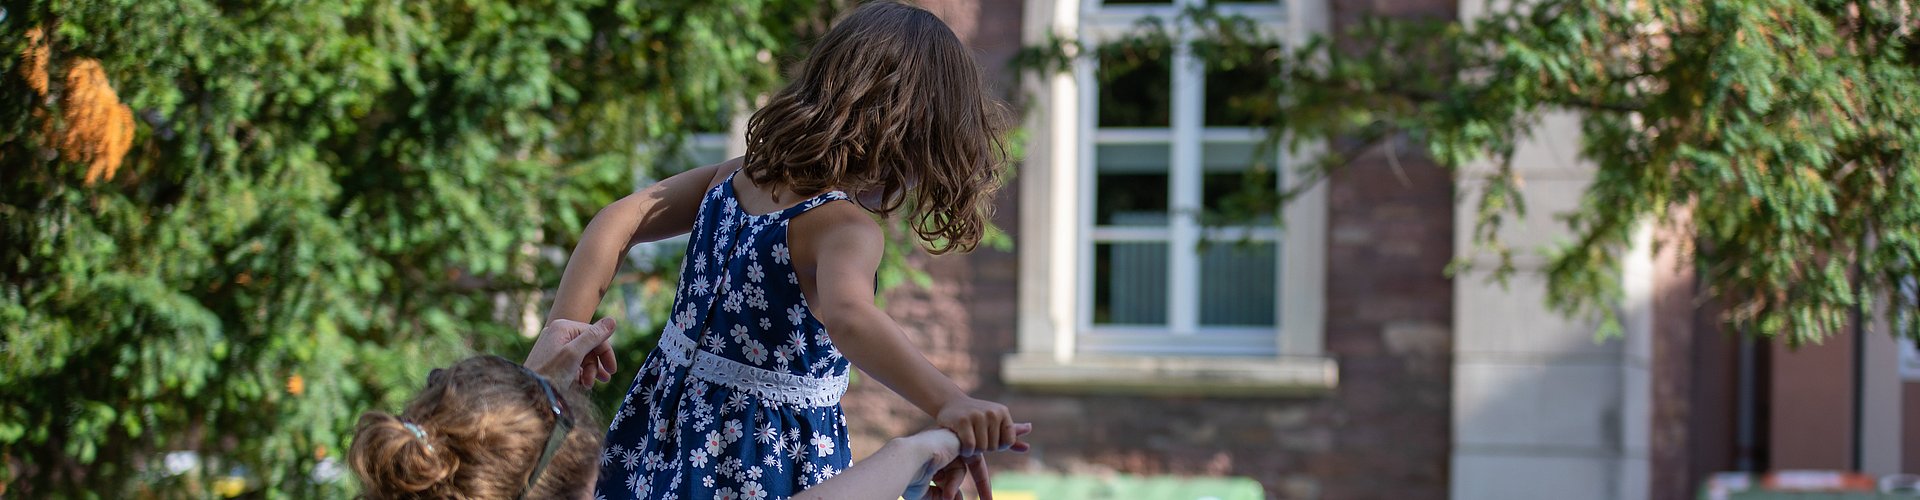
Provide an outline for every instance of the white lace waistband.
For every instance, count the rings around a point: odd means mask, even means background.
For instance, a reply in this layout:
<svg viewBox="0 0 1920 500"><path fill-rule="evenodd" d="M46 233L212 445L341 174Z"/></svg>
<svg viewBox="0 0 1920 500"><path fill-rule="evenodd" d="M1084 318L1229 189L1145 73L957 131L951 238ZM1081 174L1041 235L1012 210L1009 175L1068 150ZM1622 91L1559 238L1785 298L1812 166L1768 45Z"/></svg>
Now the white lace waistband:
<svg viewBox="0 0 1920 500"><path fill-rule="evenodd" d="M691 375L704 381L751 394L765 401L808 407L830 406L838 404L848 385L849 379L847 375L818 378L776 372L747 365L710 352L698 350L695 341L678 332L666 332L658 346L666 360L675 366L685 367L691 365Z"/></svg>

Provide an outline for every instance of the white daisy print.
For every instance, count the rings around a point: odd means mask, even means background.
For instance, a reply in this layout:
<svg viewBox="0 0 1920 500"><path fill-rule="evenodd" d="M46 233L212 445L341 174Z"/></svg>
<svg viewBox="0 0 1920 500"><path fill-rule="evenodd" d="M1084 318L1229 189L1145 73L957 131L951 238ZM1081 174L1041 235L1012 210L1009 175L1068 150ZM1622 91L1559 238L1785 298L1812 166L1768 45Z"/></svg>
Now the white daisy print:
<svg viewBox="0 0 1920 500"><path fill-rule="evenodd" d="M705 468L707 464L709 455L704 449L696 449L689 452L690 461L695 468Z"/></svg>
<svg viewBox="0 0 1920 500"><path fill-rule="evenodd" d="M723 427L723 437L730 443L739 439L744 436L743 425L740 420L728 420Z"/></svg>
<svg viewBox="0 0 1920 500"><path fill-rule="evenodd" d="M765 274L763 266L757 262L753 262L747 268L747 278L753 282L760 282L764 280Z"/></svg>
<svg viewBox="0 0 1920 500"><path fill-rule="evenodd" d="M794 325L801 325L805 316L803 310L800 305L796 304L786 310L789 321Z"/></svg>
<svg viewBox="0 0 1920 500"><path fill-rule="evenodd" d="M770 424L766 424L759 427L755 435L756 442L771 444L778 438L778 433L774 430Z"/></svg>
<svg viewBox="0 0 1920 500"><path fill-rule="evenodd" d="M764 488L758 483L749 482L745 484L741 492L743 499L748 500L763 500L767 497L767 493Z"/></svg>
<svg viewBox="0 0 1920 500"><path fill-rule="evenodd" d="M724 444L719 431L709 431L704 442L707 454L719 457L720 449Z"/></svg>
<svg viewBox="0 0 1920 500"><path fill-rule="evenodd" d="M786 245L776 243L772 248L771 254L775 262L779 264L788 264L790 259L790 253L788 248Z"/></svg>
<svg viewBox="0 0 1920 500"><path fill-rule="evenodd" d="M622 461L623 468L630 470L634 469L638 464L642 456L641 452L637 450L630 450L623 454Z"/></svg>
<svg viewBox="0 0 1920 500"><path fill-rule="evenodd" d="M819 456L832 456L836 443L830 437L823 434L815 433L812 439L812 443Z"/></svg>
<svg viewBox="0 0 1920 500"><path fill-rule="evenodd" d="M743 342L742 353L747 359L757 364L765 362L769 354L767 349L763 345L757 341L752 339L747 339Z"/></svg>

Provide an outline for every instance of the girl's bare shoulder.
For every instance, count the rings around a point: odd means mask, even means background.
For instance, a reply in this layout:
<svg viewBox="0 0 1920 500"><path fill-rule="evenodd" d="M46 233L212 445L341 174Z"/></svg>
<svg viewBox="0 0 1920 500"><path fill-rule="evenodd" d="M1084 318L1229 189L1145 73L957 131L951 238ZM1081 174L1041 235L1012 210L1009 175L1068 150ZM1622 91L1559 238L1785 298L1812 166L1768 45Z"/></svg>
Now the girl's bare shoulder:
<svg viewBox="0 0 1920 500"><path fill-rule="evenodd" d="M713 173L706 188L710 190L724 182L736 171L740 169L744 166L744 157L734 157L734 158L712 165L713 169Z"/></svg>
<svg viewBox="0 0 1920 500"><path fill-rule="evenodd" d="M816 243L831 242L838 244L877 245L882 242L882 230L872 214L850 200L837 200L823 204L795 217L789 221L789 233L796 246L812 242Z"/></svg>

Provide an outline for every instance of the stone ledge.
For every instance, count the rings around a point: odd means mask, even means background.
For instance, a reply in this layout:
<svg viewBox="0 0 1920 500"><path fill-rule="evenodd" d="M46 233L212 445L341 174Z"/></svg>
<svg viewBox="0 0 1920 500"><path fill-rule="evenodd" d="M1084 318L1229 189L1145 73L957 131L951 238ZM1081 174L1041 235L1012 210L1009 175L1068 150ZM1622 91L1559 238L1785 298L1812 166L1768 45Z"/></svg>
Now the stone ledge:
<svg viewBox="0 0 1920 500"><path fill-rule="evenodd" d="M1324 394L1338 386L1338 365L1331 358L1316 356L1297 356L1269 358L1110 356L1078 356L1064 362L1047 355L1015 354L1005 358L1003 374L1007 384L1015 388L1051 392L1201 396L1296 396Z"/></svg>

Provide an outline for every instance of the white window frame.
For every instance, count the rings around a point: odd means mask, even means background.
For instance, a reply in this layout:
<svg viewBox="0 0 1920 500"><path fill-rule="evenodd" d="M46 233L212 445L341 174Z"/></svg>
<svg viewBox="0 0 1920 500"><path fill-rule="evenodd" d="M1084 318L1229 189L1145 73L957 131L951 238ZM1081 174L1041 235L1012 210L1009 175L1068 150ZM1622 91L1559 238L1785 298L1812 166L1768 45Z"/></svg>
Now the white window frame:
<svg viewBox="0 0 1920 500"><path fill-rule="evenodd" d="M1252 356L1203 356L1146 352L1090 354L1076 347L1081 335L1095 330L1091 320L1093 236L1123 236L1128 230L1093 226L1093 156L1096 143L1146 139L1132 135L1164 133L1158 130L1097 129L1097 91L1092 58L1080 56L1070 72L1031 82L1025 91L1037 97L1028 125L1034 139L1019 177L1021 202L1019 245L1021 306L1018 324L1018 351L1007 358L1003 375L1010 384L1024 388L1106 392L1171 392L1185 394L1263 394L1325 391L1337 385L1337 366L1323 354L1326 227L1325 186L1314 186L1286 206L1284 237L1279 237L1278 328L1259 328L1275 335L1275 353ZM1174 157L1169 226L1172 253L1195 253L1176 242L1194 242L1205 230L1189 214L1199 212L1201 172L1197 168L1203 155L1200 146L1218 134L1222 140L1257 137L1258 130L1205 129L1201 115L1204 99L1204 67L1183 41L1176 46L1173 63L1173 122L1164 136ZM1026 44L1044 43L1049 34L1076 38L1089 47L1131 31L1137 18L1153 15L1173 23L1182 9L1206 0L1174 0L1168 5L1103 6L1094 0L1028 0ZM1285 44L1303 44L1311 34L1327 32L1327 0L1283 0L1270 4L1219 4L1217 10L1254 18ZM1209 330L1198 329L1198 279L1170 280L1169 330L1175 336ZM1198 255L1185 255L1170 260L1169 276L1194 276L1200 272ZM1276 165L1287 165L1288 157L1312 156L1320 147L1281 156ZM1281 167L1282 185L1294 184L1292 169Z"/></svg>

